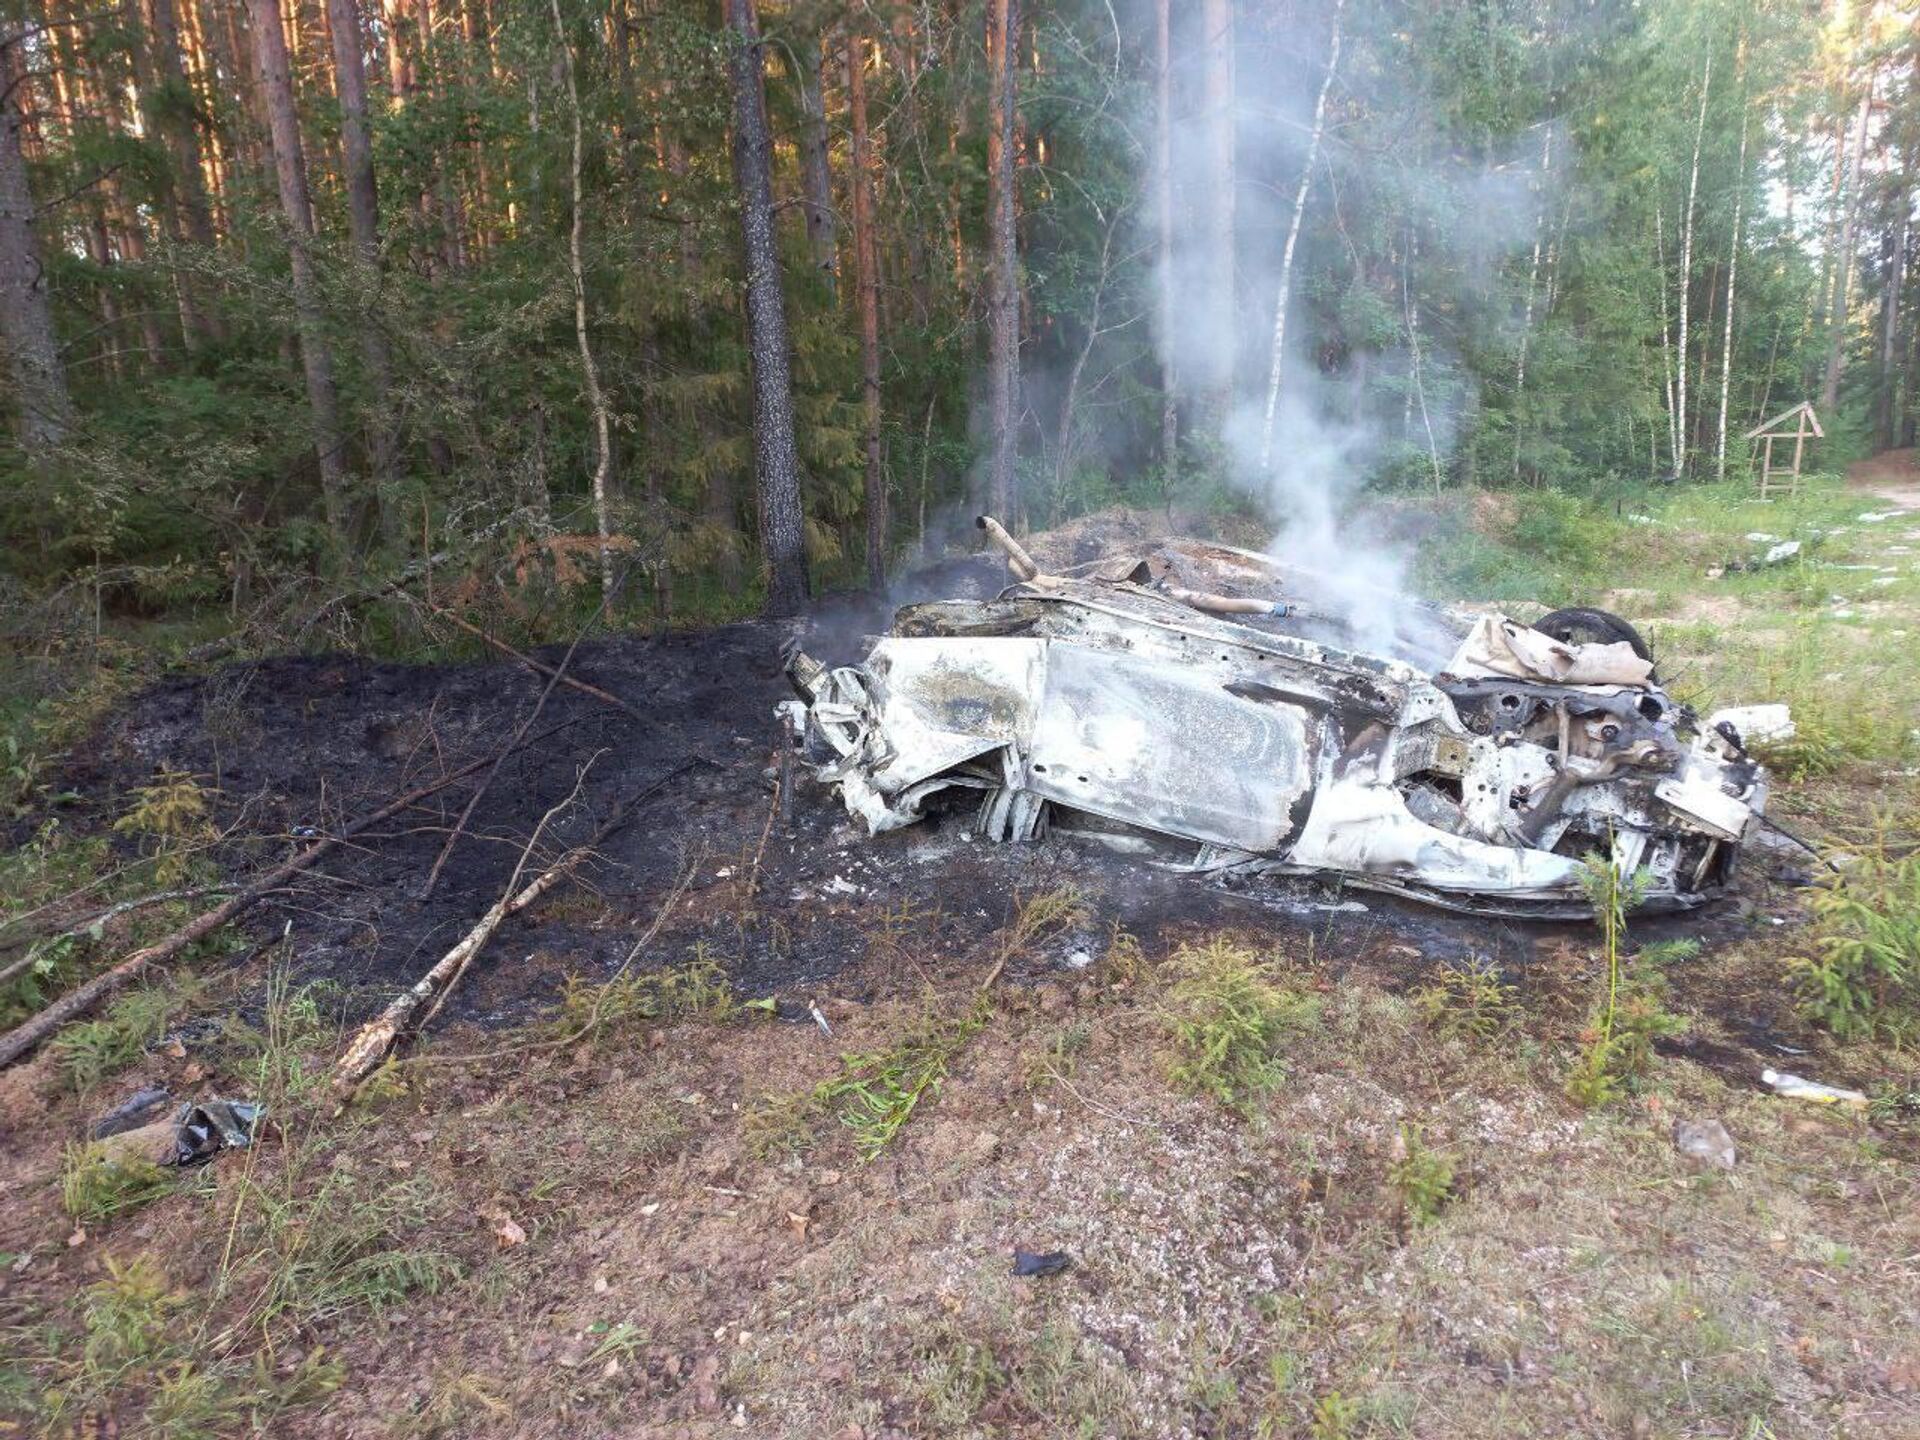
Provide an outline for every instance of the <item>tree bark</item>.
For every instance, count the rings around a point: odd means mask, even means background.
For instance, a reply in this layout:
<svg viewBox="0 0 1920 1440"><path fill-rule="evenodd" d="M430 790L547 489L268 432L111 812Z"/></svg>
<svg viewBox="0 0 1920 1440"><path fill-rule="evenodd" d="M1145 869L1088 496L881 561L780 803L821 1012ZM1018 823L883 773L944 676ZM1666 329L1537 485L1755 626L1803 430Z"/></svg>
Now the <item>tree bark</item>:
<svg viewBox="0 0 1920 1440"><path fill-rule="evenodd" d="M1341 47L1343 0L1335 0L1328 63L1317 97L1309 143L1294 201L1287 237L1283 247L1262 432L1260 471L1263 476L1272 472L1273 434L1282 376L1286 327L1294 259L1313 173L1318 161L1328 97L1337 69Z"/></svg>
<svg viewBox="0 0 1920 1440"><path fill-rule="evenodd" d="M266 102L279 195L287 233L292 292L327 523L337 542L344 546L348 540L346 479L331 350L325 336L311 252L314 231L309 190L279 0L248 0L254 55Z"/></svg>
<svg viewBox="0 0 1920 1440"><path fill-rule="evenodd" d="M1193 383L1202 413L1202 432L1217 445L1224 440L1236 390L1238 335L1235 293L1236 160L1235 39L1232 0L1201 0L1202 50L1202 128L1206 182L1201 194L1200 246L1202 302L1196 325L1204 344L1187 349L1189 362L1200 356Z"/></svg>
<svg viewBox="0 0 1920 1440"><path fill-rule="evenodd" d="M1901 377L1896 365L1898 343L1901 293L1905 285L1907 253L1909 238L1908 193L1904 180L1897 194L1897 213L1891 238L1891 250L1884 284L1880 318L1882 326L1879 409L1879 448L1883 450L1897 447L1898 397Z"/></svg>
<svg viewBox="0 0 1920 1440"><path fill-rule="evenodd" d="M867 566L869 587L878 592L885 586L889 527L889 499L881 459L881 395L879 325L879 284L872 181L872 161L865 86L865 40L851 31L845 44L852 134L851 171L850 176L861 336L864 409L865 502L867 525Z"/></svg>
<svg viewBox="0 0 1920 1440"><path fill-rule="evenodd" d="M583 126L572 45L566 31L559 0L550 0L551 14L561 52L572 121L570 164L571 225L569 244L569 265L574 297L576 339L581 360L583 381L594 423L596 461L592 485L597 530L603 613L611 606L614 590L611 519L608 492L612 453L610 413L590 341L583 247L584 200L582 180Z"/></svg>
<svg viewBox="0 0 1920 1440"><path fill-rule="evenodd" d="M799 143L803 190L802 208L811 258L830 295L836 292L838 274L837 231L829 156L829 140L823 93L824 37L808 46L797 62L799 91L804 120Z"/></svg>
<svg viewBox="0 0 1920 1440"><path fill-rule="evenodd" d="M357 0L327 0L341 127L349 224L354 252L370 300L377 311L381 272L378 193L368 124L366 75L361 43L362 27ZM392 418L391 354L385 330L375 317L361 326L361 345L373 410L369 431L371 466L384 529L390 539L399 536L401 516L394 491L398 480L398 446Z"/></svg>
<svg viewBox="0 0 1920 1440"><path fill-rule="evenodd" d="M1664 257L1663 214L1657 197L1654 209L1657 265L1656 272L1656 289L1659 296L1665 408L1666 412L1672 476L1677 479L1679 472L1680 439L1675 406L1674 372L1672 361L1672 338Z"/></svg>
<svg viewBox="0 0 1920 1440"><path fill-rule="evenodd" d="M1542 192L1536 215L1535 230L1516 364L1512 472L1516 481L1520 476L1522 457L1521 403L1524 397L1528 355L1541 262L1546 216L1544 188L1551 173L1551 150L1552 128L1550 124L1544 130L1539 188Z"/></svg>
<svg viewBox="0 0 1920 1440"><path fill-rule="evenodd" d="M156 84L148 105L149 122L165 137L173 156L174 196L182 237L201 249L211 251L217 242L206 182L199 134L198 105L182 61L179 26L174 0L149 0L149 20ZM220 339L223 329L216 314L208 309L187 277L177 280L191 319L188 338Z"/></svg>
<svg viewBox="0 0 1920 1440"><path fill-rule="evenodd" d="M761 549L768 576L767 612L778 616L803 610L810 596L793 406L789 344L774 224L771 170L771 140L764 89L763 55L754 0L726 0L727 21L735 36L729 63L733 111L732 160L742 233L747 285L746 306L754 408L754 452Z"/></svg>
<svg viewBox="0 0 1920 1440"><path fill-rule="evenodd" d="M1837 404L1839 385L1844 365L1845 334L1850 305L1851 264L1862 186L1862 170L1867 131L1878 78L1870 75L1857 117L1841 202L1843 216L1840 237L1834 260L1833 300L1827 318L1827 352L1820 408L1831 413Z"/></svg>
<svg viewBox="0 0 1920 1440"><path fill-rule="evenodd" d="M1716 477L1723 481L1726 477L1735 302L1737 295L1737 263L1739 258L1746 183L1747 120L1744 82L1742 86L1742 115L1736 175L1735 204L1732 220L1732 233L1729 248L1716 445Z"/></svg>
<svg viewBox="0 0 1920 1440"><path fill-rule="evenodd" d="M29 464L44 466L72 430L73 412L57 338L36 226L39 217L31 194L21 135L26 122L23 104L27 57L22 53L23 29L9 20L0 31L0 345L4 346L16 412L16 435Z"/></svg>
<svg viewBox="0 0 1920 1440"><path fill-rule="evenodd" d="M987 43L989 98L988 154L989 310L989 421L991 446L988 482L988 510L1012 524L1015 519L1016 398L1019 385L1019 311L1016 218L1016 160L1017 64L1014 49L1019 31L1018 0L987 0Z"/></svg>
<svg viewBox="0 0 1920 1440"><path fill-rule="evenodd" d="M1174 204L1171 154L1172 116L1171 0L1155 0L1156 53L1154 161L1160 274L1157 289L1161 381L1160 458L1165 475L1163 483L1171 494L1178 462L1178 398L1175 356L1174 251Z"/></svg>
<svg viewBox="0 0 1920 1440"><path fill-rule="evenodd" d="M1703 59L1698 116L1682 230L1680 264L1677 286L1678 310L1678 332L1676 349L1677 379L1674 416L1676 441L1675 460L1676 479L1684 475L1690 450L1688 427L1688 379L1690 366L1689 331L1691 264L1700 157L1710 87L1711 51Z"/></svg>

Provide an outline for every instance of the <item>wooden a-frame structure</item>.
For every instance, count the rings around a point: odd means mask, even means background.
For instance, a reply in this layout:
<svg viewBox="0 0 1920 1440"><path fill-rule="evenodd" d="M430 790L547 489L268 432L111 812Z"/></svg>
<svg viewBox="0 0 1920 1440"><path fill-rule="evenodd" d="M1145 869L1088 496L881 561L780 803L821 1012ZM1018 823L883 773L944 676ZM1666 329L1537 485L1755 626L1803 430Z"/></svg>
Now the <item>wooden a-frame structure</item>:
<svg viewBox="0 0 1920 1440"><path fill-rule="evenodd" d="M1761 464L1759 476L1759 493L1761 500L1770 499L1775 489L1784 490L1790 497L1797 494L1806 438L1823 439L1824 435L1810 402L1803 401L1747 432L1743 439L1761 442ZM1776 465L1774 447L1776 442L1790 439L1794 441L1791 462Z"/></svg>

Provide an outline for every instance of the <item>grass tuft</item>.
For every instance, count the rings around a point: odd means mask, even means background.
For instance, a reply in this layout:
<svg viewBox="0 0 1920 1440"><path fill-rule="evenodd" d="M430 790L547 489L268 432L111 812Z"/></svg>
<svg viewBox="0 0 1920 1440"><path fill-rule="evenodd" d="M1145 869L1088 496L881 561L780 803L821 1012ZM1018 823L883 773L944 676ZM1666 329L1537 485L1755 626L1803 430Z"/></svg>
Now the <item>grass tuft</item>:
<svg viewBox="0 0 1920 1440"><path fill-rule="evenodd" d="M1162 1005L1168 1047L1163 1059L1170 1082L1182 1090L1206 1095L1244 1116L1285 1077L1280 1046L1292 1034L1312 1023L1319 1011L1318 1000L1280 984L1275 967L1244 946L1225 938L1216 938L1203 945L1183 945L1167 964L1174 979Z"/></svg>

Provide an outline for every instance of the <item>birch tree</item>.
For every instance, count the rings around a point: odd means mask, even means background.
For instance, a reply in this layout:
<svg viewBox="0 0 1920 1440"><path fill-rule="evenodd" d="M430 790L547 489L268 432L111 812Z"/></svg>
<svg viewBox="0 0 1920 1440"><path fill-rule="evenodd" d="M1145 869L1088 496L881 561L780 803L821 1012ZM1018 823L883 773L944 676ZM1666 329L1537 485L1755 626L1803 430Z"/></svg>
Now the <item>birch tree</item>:
<svg viewBox="0 0 1920 1440"><path fill-rule="evenodd" d="M987 44L989 101L988 137L989 352L988 365L990 456L987 508L1009 524L1015 523L1014 465L1017 447L1016 401L1019 384L1019 308L1016 215L1016 148L1018 0L987 0Z"/></svg>
<svg viewBox="0 0 1920 1440"><path fill-rule="evenodd" d="M1716 438L1716 477L1721 480L1726 479L1728 434L1734 330L1734 317L1746 182L1746 161L1748 132L1744 67L1741 89L1741 119L1735 177L1735 198L1728 258L1719 404Z"/></svg>
<svg viewBox="0 0 1920 1440"><path fill-rule="evenodd" d="M1328 97L1337 71L1341 47L1344 0L1335 0L1327 65L1316 101L1308 146L1293 204L1290 222L1282 254L1262 430L1260 473L1271 474L1275 418L1280 390L1294 259L1310 188L1311 179L1317 164L1324 130Z"/></svg>
<svg viewBox="0 0 1920 1440"><path fill-rule="evenodd" d="M1682 229L1679 274L1677 284L1678 332L1675 353L1677 380L1674 414L1675 447L1674 466L1676 478L1683 477L1686 471L1691 442L1688 427L1688 379L1690 367L1689 331L1691 267L1701 148L1704 138L1711 72L1711 50L1703 58L1698 112Z"/></svg>
<svg viewBox="0 0 1920 1440"><path fill-rule="evenodd" d="M16 434L30 464L43 466L53 451L66 442L73 423L73 410L53 318L37 225L39 218L29 183L23 145L27 29L24 22L0 20L0 100L0 345L4 346L16 413Z"/></svg>

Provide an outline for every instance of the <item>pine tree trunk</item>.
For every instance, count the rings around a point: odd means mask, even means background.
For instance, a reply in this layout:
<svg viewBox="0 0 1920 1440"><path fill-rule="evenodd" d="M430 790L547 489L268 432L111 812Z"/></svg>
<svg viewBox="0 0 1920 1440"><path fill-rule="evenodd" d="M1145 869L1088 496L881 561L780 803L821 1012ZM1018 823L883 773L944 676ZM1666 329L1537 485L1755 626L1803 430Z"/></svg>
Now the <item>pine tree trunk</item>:
<svg viewBox="0 0 1920 1440"><path fill-rule="evenodd" d="M174 0L148 0L155 77L158 89L150 108L155 128L165 136L173 155L175 196L183 238L202 250L211 251L217 243L198 129L198 103L187 78L181 54L180 34ZM183 276L178 282L199 335L213 340L224 332L218 318L193 291L193 284Z"/></svg>
<svg viewBox="0 0 1920 1440"><path fill-rule="evenodd" d="M1154 0L1156 43L1154 164L1160 273L1157 289L1161 389L1160 458L1165 475L1163 481L1170 494L1178 464L1178 390L1174 357L1176 348L1174 289L1174 203L1171 155L1172 123L1171 0Z"/></svg>
<svg viewBox="0 0 1920 1440"><path fill-rule="evenodd" d="M809 44L797 59L799 88L804 120L799 143L803 191L802 207L811 258L830 295L836 291L838 273L837 232L829 157L829 140L823 93L824 36L820 42Z"/></svg>
<svg viewBox="0 0 1920 1440"><path fill-rule="evenodd" d="M19 443L30 464L41 467L67 439L74 419L53 319L22 142L26 65L21 32L11 20L0 31L0 347L5 350Z"/></svg>
<svg viewBox="0 0 1920 1440"><path fill-rule="evenodd" d="M1524 399L1528 355L1541 263L1546 218L1544 188L1551 173L1551 149L1552 127L1549 123L1544 132L1539 187L1543 193L1536 213L1535 230L1516 364L1513 422L1513 443L1512 474L1517 481L1521 473L1523 432L1521 407Z"/></svg>
<svg viewBox="0 0 1920 1440"><path fill-rule="evenodd" d="M1202 339L1192 383L1202 413L1201 429L1208 441L1223 444L1235 397L1238 350L1237 308L1235 291L1236 165L1235 39L1232 0L1201 0L1202 52L1202 128L1206 182L1201 194L1200 244L1202 301L1196 327ZM1188 361L1196 361L1196 347L1188 346Z"/></svg>
<svg viewBox="0 0 1920 1440"><path fill-rule="evenodd" d="M279 0L248 0L255 63L264 91L281 206L287 231L291 285L327 523L337 542L344 546L348 539L346 479L331 350L326 339L311 252L313 229L312 211Z"/></svg>
<svg viewBox="0 0 1920 1440"><path fill-rule="evenodd" d="M1891 449L1897 445L1897 400L1900 377L1895 365L1899 330L1901 292L1905 284L1909 226L1907 189L1903 178L1897 201L1897 214L1891 238L1891 252L1884 284L1880 316L1882 326L1878 436L1880 450Z"/></svg>
<svg viewBox="0 0 1920 1440"><path fill-rule="evenodd" d="M856 33L848 33L846 51L852 142L850 179L860 319L864 404L864 434L867 567L869 586L877 591L884 587L889 536L889 498L882 466L879 319L879 284L872 181L872 161L865 86L864 40Z"/></svg>
<svg viewBox="0 0 1920 1440"><path fill-rule="evenodd" d="M1820 408L1831 413L1837 403L1839 385L1844 365L1845 335L1850 306L1851 264L1862 186L1862 169L1868 126L1878 79L1877 74L1870 78L1859 109L1841 201L1842 213L1841 232L1834 260L1833 298L1827 317L1827 352Z"/></svg>
<svg viewBox="0 0 1920 1440"><path fill-rule="evenodd" d="M1324 130L1327 101L1337 69L1341 47L1343 0L1335 0L1328 62L1317 97L1309 143L1295 196L1287 236L1283 249L1271 349L1268 384L1263 419L1260 473L1272 473L1273 435L1283 368L1284 348L1293 266L1298 240Z"/></svg>
<svg viewBox="0 0 1920 1440"><path fill-rule="evenodd" d="M755 468L762 553L768 576L767 611L776 616L803 610L810 596L792 394L789 342L776 241L771 171L771 140L764 89L763 52L753 0L726 0L727 21L735 36L729 63L733 108L732 161L741 222L747 281L748 346L752 361Z"/></svg>
<svg viewBox="0 0 1920 1440"><path fill-rule="evenodd" d="M1016 221L1016 158L1017 66L1014 48L1018 34L1018 0L990 0L987 7L989 80L988 174L989 314L989 422L991 446L987 508L1008 523L1015 523L1016 400L1019 384L1019 310Z"/></svg>
<svg viewBox="0 0 1920 1440"><path fill-rule="evenodd" d="M1691 265L1700 158L1710 85L1711 52L1703 60L1698 117L1682 231L1679 277L1677 283L1678 313L1678 332L1676 348L1677 380L1674 416L1676 441L1675 478L1684 477L1690 450L1688 424L1688 379L1690 367L1689 334Z"/></svg>
<svg viewBox="0 0 1920 1440"><path fill-rule="evenodd" d="M355 257L363 272L361 279L370 303L378 312L381 269L378 194L368 125L366 76L361 41L362 28L357 0L327 0L341 128L349 224ZM401 535L401 514L397 506L398 448L393 422L391 356L386 333L376 317L362 324L361 344L373 412L369 428L369 452L384 533L393 541Z"/></svg>

